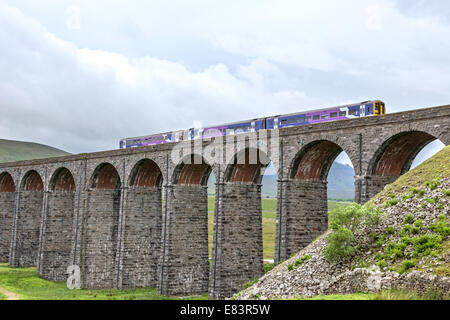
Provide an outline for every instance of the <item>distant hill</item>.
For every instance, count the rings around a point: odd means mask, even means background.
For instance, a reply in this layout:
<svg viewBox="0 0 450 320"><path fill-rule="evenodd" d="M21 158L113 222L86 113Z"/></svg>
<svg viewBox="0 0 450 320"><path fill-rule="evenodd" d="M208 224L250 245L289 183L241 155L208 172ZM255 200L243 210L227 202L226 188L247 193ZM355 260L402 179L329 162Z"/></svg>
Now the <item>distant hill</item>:
<svg viewBox="0 0 450 320"><path fill-rule="evenodd" d="M328 198L333 199L346 199L353 200L355 191L354 182L354 169L348 165L342 164L335 161L330 170L328 177ZM265 197L275 198L277 194L277 175L264 175L262 183L262 196ZM208 190L209 194L214 193L215 184L215 180L213 174L208 182Z"/></svg>
<svg viewBox="0 0 450 320"><path fill-rule="evenodd" d="M70 153L61 150L45 145L35 143L18 141L6 140L0 139L0 163L7 162L12 162L16 161L37 159L60 156L69 155Z"/></svg>

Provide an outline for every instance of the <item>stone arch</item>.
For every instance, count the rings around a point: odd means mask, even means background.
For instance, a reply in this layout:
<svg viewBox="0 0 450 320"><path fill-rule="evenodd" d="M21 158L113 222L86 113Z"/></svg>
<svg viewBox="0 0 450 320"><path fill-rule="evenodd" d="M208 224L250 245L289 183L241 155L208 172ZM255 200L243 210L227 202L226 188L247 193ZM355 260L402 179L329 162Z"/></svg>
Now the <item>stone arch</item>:
<svg viewBox="0 0 450 320"><path fill-rule="evenodd" d="M157 285L158 273L158 262L160 256L162 225L162 192L163 176L159 167L153 160L147 159L142 159L136 163L131 171L128 181L128 188L126 194L126 201L123 239L122 280L121 284L122 288L143 287L153 287Z"/></svg>
<svg viewBox="0 0 450 320"><path fill-rule="evenodd" d="M412 163L419 152L431 142L437 139L436 137L426 132L420 131L405 131L394 135L388 139L376 150L369 163L368 174L377 176L392 177L396 178L405 173L410 169Z"/></svg>
<svg viewBox="0 0 450 320"><path fill-rule="evenodd" d="M248 183L261 184L262 178L265 170L271 161L267 154L262 151L262 150L254 148L245 148L237 153L233 158L231 162L227 166L224 176L224 182L243 183Z"/></svg>
<svg viewBox="0 0 450 320"><path fill-rule="evenodd" d="M15 234L15 241L12 254L13 254L12 265L19 267L29 267L37 265L38 256L41 220L42 215L44 191L44 183L39 173L35 170L29 170L23 177L20 186L20 194L19 203L17 211L17 220Z"/></svg>
<svg viewBox="0 0 450 320"><path fill-rule="evenodd" d="M119 174L114 166L109 163L102 163L96 167L89 181L90 189L87 196L87 208L83 225L84 232L82 250L82 255L84 259L82 269L83 275L83 286L87 288L107 288L116 287L118 254L117 250L119 234L119 217L122 203L121 200L122 196L121 181Z"/></svg>
<svg viewBox="0 0 450 320"><path fill-rule="evenodd" d="M173 173L172 178L172 183L175 185L197 185L206 186L208 181L209 176L212 170L211 165L207 163L205 159L201 156L196 154L192 154L183 158L183 159L176 167Z"/></svg>
<svg viewBox="0 0 450 320"><path fill-rule="evenodd" d="M130 176L128 180L128 185L132 187L145 187L149 188L154 187L161 187L163 180L163 176L162 172L157 163L152 160L148 159L142 159L135 165L131 171Z"/></svg>
<svg viewBox="0 0 450 320"><path fill-rule="evenodd" d="M13 178L10 173L6 172L4 172L0 174L0 193L5 193L3 192L12 193L16 191L16 189L15 183L13 179Z"/></svg>
<svg viewBox="0 0 450 320"><path fill-rule="evenodd" d="M75 193L76 187L74 178L71 172L66 167L59 167L53 174L50 180L49 187L50 192L47 197L47 208L41 246L41 257L38 273L45 279L56 281L63 281L67 279L67 267L73 263L70 262L73 237L73 230L75 206Z"/></svg>
<svg viewBox="0 0 450 320"><path fill-rule="evenodd" d="M121 188L121 181L120 176L116 168L111 164L107 163L103 163L98 165L91 177L90 182L90 186L92 189L103 190L113 190Z"/></svg>
<svg viewBox="0 0 450 320"><path fill-rule="evenodd" d="M70 170L64 167L61 167L56 170L53 174L51 180L50 178L49 190L59 192L74 192L76 188L75 180L74 179L73 175Z"/></svg>
<svg viewBox="0 0 450 320"><path fill-rule="evenodd" d="M33 170L31 170L26 173L22 179L21 188L19 188L23 191L39 192L43 192L44 190L44 184L42 179L40 175L37 171Z"/></svg>
<svg viewBox="0 0 450 320"><path fill-rule="evenodd" d="M11 238L14 210L15 195L16 187L12 176L8 172L4 172L0 174L0 204L1 202L0 211L0 263L7 262L9 261L10 242Z"/></svg>
<svg viewBox="0 0 450 320"><path fill-rule="evenodd" d="M328 140L317 140L305 145L295 156L290 166L289 175L290 179L321 181L326 181L329 171L334 161L341 152L345 150L337 144Z"/></svg>

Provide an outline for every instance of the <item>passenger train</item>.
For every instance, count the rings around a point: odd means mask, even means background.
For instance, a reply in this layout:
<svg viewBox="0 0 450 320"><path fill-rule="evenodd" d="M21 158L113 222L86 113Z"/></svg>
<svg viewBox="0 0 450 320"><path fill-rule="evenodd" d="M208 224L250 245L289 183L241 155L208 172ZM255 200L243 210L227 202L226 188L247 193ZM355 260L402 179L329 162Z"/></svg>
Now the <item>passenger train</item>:
<svg viewBox="0 0 450 320"><path fill-rule="evenodd" d="M184 141L232 135L243 133L254 132L262 130L268 130L334 121L363 117L384 115L386 112L385 107L385 103L379 100L374 100L353 104L305 112L295 113L255 119L216 126L203 128L194 128L138 137L128 138L120 140L120 149Z"/></svg>

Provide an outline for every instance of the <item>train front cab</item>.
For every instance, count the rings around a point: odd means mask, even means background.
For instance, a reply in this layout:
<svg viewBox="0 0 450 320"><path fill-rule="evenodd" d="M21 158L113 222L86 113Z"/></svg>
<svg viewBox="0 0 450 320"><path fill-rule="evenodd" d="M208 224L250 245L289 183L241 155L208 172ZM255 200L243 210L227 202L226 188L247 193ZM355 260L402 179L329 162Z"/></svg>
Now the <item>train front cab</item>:
<svg viewBox="0 0 450 320"><path fill-rule="evenodd" d="M375 101L374 105L374 116L384 115L386 113L385 106L384 102L380 101Z"/></svg>

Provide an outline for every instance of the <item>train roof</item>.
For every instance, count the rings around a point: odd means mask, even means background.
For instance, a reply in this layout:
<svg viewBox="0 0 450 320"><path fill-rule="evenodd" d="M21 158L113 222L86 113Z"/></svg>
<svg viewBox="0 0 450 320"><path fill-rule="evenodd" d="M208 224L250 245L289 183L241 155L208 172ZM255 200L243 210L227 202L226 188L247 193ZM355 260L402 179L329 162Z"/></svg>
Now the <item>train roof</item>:
<svg viewBox="0 0 450 320"><path fill-rule="evenodd" d="M310 110L297 112L293 113L270 116L251 119L223 124L220 125L206 126L202 128L194 128L197 129L204 129L221 127L246 123L253 121L262 120L268 118L274 118L290 116L302 114L311 113L346 107L358 105L379 101L382 100L370 100L357 103L344 104L344 105L325 108ZM169 134L176 132L184 131L194 129L193 127L188 129L184 129L176 130L164 133L158 133L141 136L135 137L131 137L120 139L122 140L137 139L154 136Z"/></svg>

